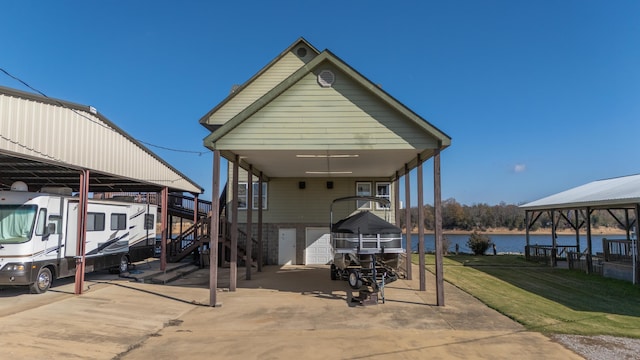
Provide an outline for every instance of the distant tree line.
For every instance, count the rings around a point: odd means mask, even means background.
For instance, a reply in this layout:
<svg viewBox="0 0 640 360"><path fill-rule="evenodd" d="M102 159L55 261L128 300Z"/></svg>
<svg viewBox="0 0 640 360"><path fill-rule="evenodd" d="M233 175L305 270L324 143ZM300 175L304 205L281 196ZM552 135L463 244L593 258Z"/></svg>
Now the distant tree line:
<svg viewBox="0 0 640 360"><path fill-rule="evenodd" d="M525 211L517 205L502 202L497 205L480 204L466 205L460 204L455 199L451 198L442 202L442 222L443 230L462 230L469 231L478 230L482 231L492 228L505 228L509 230L525 231ZM608 211L594 211L591 217L591 224L594 229L602 226L622 228L612 215L624 221L624 212L620 210L612 210L610 214ZM434 208L430 205L424 205L424 225L426 230L434 230ZM538 218L530 230L545 229L551 229L551 219L547 211ZM411 218L411 229L417 228L418 223L418 207L410 208ZM563 219L557 226L558 231L571 228ZM401 227L406 227L405 212L401 210L400 215Z"/></svg>

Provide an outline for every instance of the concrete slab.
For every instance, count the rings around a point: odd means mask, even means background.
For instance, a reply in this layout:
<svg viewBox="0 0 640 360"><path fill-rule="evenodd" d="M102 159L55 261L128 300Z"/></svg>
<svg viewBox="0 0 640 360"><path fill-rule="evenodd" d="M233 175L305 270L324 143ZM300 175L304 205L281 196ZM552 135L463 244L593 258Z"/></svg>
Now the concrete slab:
<svg viewBox="0 0 640 360"><path fill-rule="evenodd" d="M279 359L283 358L336 359L446 359L453 358L476 359L582 359L578 355L540 334L526 331L518 324L485 306L472 297L449 285L445 287L446 307L436 307L432 276L428 276L428 292L419 292L417 281L400 280L386 286L386 304L361 306L350 300L357 292L350 289L345 281L331 281L327 267L267 266L263 273L254 273L252 281L243 280L244 269L239 269L240 278L237 292L221 292L217 295L223 306L219 308L208 307L208 270L198 270L181 281L179 287L127 281L116 277L87 278L87 292L80 296L73 295L73 283L57 285L49 294L37 295L0 290L0 346L3 356L19 358L120 359L201 359ZM221 271L220 284L229 273Z"/></svg>

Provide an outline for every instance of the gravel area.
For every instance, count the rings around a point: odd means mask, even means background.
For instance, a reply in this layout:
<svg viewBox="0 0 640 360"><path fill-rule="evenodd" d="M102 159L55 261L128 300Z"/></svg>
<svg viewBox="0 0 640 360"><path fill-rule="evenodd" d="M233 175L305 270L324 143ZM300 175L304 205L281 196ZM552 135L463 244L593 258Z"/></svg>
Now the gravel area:
<svg viewBox="0 0 640 360"><path fill-rule="evenodd" d="M629 360L640 359L640 339L626 338L600 335L600 336L558 335L550 336L553 340L562 344L588 360L608 360L612 359L619 360Z"/></svg>

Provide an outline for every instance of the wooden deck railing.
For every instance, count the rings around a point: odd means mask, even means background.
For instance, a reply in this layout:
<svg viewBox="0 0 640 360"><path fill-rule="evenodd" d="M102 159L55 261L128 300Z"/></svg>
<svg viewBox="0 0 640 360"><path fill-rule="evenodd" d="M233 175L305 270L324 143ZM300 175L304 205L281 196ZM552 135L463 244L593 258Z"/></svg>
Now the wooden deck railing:
<svg viewBox="0 0 640 360"><path fill-rule="evenodd" d="M529 261L544 263L548 264L552 266L557 266L557 261L566 261L569 255L568 254L572 252L577 252L577 246L557 245L555 248L551 245L529 245L525 247L525 258Z"/></svg>
<svg viewBox="0 0 640 360"><path fill-rule="evenodd" d="M609 262L613 262L632 263L633 259L632 248L632 244L631 240L622 240L610 239L602 238L603 246L604 261Z"/></svg>

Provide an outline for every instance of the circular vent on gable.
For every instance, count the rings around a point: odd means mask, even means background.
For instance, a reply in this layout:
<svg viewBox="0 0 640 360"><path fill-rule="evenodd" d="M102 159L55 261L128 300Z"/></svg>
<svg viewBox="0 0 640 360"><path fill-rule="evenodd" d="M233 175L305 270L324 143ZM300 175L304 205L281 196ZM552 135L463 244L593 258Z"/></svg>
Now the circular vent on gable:
<svg viewBox="0 0 640 360"><path fill-rule="evenodd" d="M307 49L303 47L299 47L296 52L297 54L300 58L304 58L307 54Z"/></svg>
<svg viewBox="0 0 640 360"><path fill-rule="evenodd" d="M331 87L335 81L335 77L334 73L329 70L323 70L317 75L317 80L320 86L325 87Z"/></svg>

